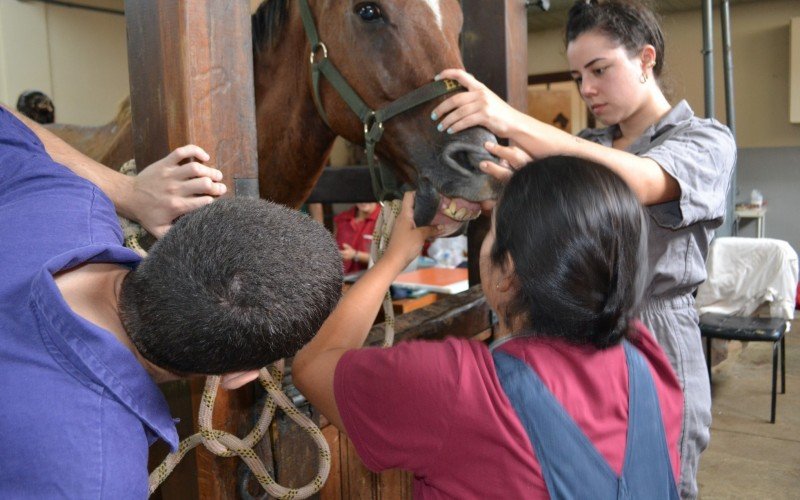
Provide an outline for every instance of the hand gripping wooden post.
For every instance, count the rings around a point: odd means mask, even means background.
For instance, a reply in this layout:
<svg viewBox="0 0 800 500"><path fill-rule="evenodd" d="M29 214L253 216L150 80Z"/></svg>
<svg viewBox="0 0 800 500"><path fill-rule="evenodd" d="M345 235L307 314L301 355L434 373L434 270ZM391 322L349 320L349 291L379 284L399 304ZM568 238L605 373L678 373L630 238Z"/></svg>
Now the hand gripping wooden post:
<svg viewBox="0 0 800 500"><path fill-rule="evenodd" d="M254 89L250 10L249 0L125 0L135 157L137 165L142 168L165 156L175 148L191 143L200 146L211 155L211 164L223 172L229 196L258 196ZM236 498L237 459L219 459L200 446L193 467L182 464L179 478L171 485L169 480L162 488L164 497ZM233 392L222 391L218 394L212 421L212 427L242 437L252 426L250 417L253 400L252 391L241 390ZM200 407L203 390L203 381L189 382L191 396L187 399L185 383L167 389L171 407L182 407L183 419L191 421L186 407L191 406L194 415Z"/></svg>
<svg viewBox="0 0 800 500"><path fill-rule="evenodd" d="M257 196L257 159L250 9L249 0L125 0L135 157L140 169L161 158L177 147L190 143L203 147L211 156L211 164L222 171L230 194L237 196Z"/></svg>

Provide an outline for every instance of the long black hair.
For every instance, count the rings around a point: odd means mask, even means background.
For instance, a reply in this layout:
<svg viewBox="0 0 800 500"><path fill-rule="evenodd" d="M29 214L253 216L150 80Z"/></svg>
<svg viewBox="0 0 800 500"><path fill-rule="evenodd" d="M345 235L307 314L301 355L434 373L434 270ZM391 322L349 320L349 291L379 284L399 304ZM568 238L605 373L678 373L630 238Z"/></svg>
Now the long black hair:
<svg viewBox="0 0 800 500"><path fill-rule="evenodd" d="M494 265L503 266L509 255L512 259L518 287L505 312L507 317L522 317L532 335L565 339L575 344L592 345L600 349L616 345L626 334L644 293L647 264L647 222L641 205L633 192L622 179L607 168L593 162L573 157L555 156L533 162L516 172L510 180L495 210L496 239L489 255Z"/></svg>

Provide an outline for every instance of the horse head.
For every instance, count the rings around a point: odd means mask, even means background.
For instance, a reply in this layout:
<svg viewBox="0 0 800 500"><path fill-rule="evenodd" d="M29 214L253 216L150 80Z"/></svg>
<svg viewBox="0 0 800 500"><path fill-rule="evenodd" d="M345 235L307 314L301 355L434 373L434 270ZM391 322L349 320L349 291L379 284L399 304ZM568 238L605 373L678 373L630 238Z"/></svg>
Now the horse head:
<svg viewBox="0 0 800 500"><path fill-rule="evenodd" d="M302 126L291 120L274 131L286 141L291 142L290 132L302 132L304 138L292 157L299 158L305 169L306 195L319 174L334 137L339 135L356 144L365 143L365 122L325 76L319 79L319 106L314 105L311 63L326 57L360 100L371 110L380 110L429 83L438 72L449 67L463 67L459 47L459 39L463 18L458 0L381 0L373 2L350 0L308 0L319 43L309 41L300 13L302 0L266 0L253 16L257 108L276 109L259 101L287 99L268 94L275 91L280 78L288 77L296 100L289 107L305 115ZM461 227L464 222L479 215L479 201L495 198L499 190L498 183L477 169L480 160L491 159L482 144L497 139L484 129L475 128L453 135L439 132L430 118L431 110L445 97L441 96L404 111L382 124L383 133L374 150L378 157L392 166L400 179L413 185L418 190L414 216L418 224L445 223L451 232ZM260 137L271 118L256 110ZM274 183L275 179L261 178L267 197L281 196L265 184ZM316 160L310 149L318 151Z"/></svg>

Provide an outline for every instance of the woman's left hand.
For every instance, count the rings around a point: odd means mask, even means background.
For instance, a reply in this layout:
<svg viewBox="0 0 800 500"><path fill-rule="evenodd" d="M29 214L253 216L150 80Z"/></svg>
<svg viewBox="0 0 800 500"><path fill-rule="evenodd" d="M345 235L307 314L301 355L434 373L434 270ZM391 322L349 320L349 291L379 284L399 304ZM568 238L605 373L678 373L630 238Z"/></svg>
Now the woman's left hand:
<svg viewBox="0 0 800 500"><path fill-rule="evenodd" d="M480 162L479 166L482 171L503 182L507 182L514 172L533 160L531 156L523 150L515 146L504 146L491 142L487 142L484 146L491 154L500 159L499 163L486 160Z"/></svg>

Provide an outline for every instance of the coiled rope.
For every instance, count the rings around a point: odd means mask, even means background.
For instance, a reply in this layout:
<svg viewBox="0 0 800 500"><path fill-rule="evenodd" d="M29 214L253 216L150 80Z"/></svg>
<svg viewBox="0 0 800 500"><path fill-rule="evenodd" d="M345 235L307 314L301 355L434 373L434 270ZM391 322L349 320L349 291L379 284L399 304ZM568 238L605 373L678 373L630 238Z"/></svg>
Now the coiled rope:
<svg viewBox="0 0 800 500"><path fill-rule="evenodd" d="M169 455L149 476L149 494L153 493L172 471L185 455L189 451L201 443L211 452L218 456L224 457L239 456L251 470L254 476L269 495L281 499L304 499L318 492L324 484L330 472L331 460L331 452L321 431L311 420L297 409L281 389L282 371L274 364L260 370L258 381L269 395L256 425L243 440L225 431L213 429L212 424L213 409L220 378L216 376L207 377L198 416L201 431L180 442L178 451ZM252 448L265 436L275 413L276 406L281 408L285 414L310 435L319 448L319 469L317 475L307 484L300 488L287 488L277 483L271 476L262 461Z"/></svg>

